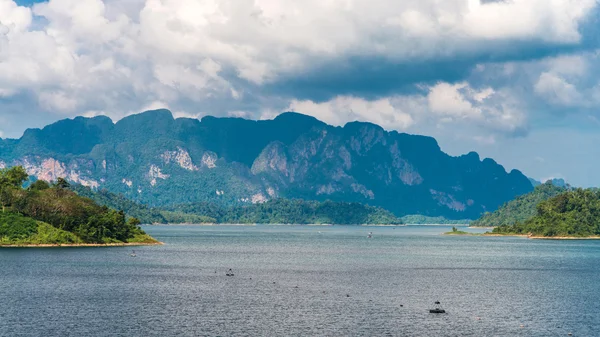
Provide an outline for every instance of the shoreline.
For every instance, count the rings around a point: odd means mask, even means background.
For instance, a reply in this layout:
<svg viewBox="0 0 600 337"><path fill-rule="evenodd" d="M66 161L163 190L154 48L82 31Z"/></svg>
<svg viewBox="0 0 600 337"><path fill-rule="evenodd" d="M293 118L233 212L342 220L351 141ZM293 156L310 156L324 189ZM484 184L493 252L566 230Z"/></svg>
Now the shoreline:
<svg viewBox="0 0 600 337"><path fill-rule="evenodd" d="M450 232L446 233L442 233L441 235L456 236L472 236L495 237L515 237L526 238L534 240L600 240L600 236L581 237L567 236L550 237L538 236L523 234L508 234L486 233L460 233L454 234Z"/></svg>
<svg viewBox="0 0 600 337"><path fill-rule="evenodd" d="M142 243L144 242L135 243L113 243L101 244L93 243L71 244L10 244L4 245L0 244L0 248L50 248L73 247L115 247L138 246L145 246L164 245L164 243L162 242Z"/></svg>
<svg viewBox="0 0 600 337"><path fill-rule="evenodd" d="M567 236L557 237L553 237L533 236L527 236L531 239L542 240L600 240L600 236L579 237Z"/></svg>
<svg viewBox="0 0 600 337"><path fill-rule="evenodd" d="M308 226L317 227L322 226L326 227L331 226L335 226L374 227L402 227L409 226L406 224L391 224L387 225L379 224L286 224L268 223L246 224L237 224L215 223L200 223L196 224L192 223L182 223L178 224L144 224L141 226L216 226L230 226L245 227L268 226Z"/></svg>

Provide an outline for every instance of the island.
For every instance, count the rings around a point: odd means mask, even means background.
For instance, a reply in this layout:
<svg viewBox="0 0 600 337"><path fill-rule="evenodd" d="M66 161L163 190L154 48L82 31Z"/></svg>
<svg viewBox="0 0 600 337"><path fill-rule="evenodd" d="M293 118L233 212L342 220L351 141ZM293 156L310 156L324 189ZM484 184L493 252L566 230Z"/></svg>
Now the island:
<svg viewBox="0 0 600 337"><path fill-rule="evenodd" d="M505 225L511 225L517 222L523 222L529 220L537 214L537 207L540 203L556 196L569 190L569 186L555 186L552 181L547 181L546 183L536 186L533 191L519 196L503 205L493 212L487 212L478 219L470 223L470 227L495 227Z"/></svg>
<svg viewBox="0 0 600 337"><path fill-rule="evenodd" d="M540 202L537 206L537 214L527 220L516 222L510 225L504 224L493 229L492 234L505 235L526 235L531 238L577 239L595 239L600 238L600 192L596 189L575 189L560 194L545 201Z"/></svg>
<svg viewBox="0 0 600 337"><path fill-rule="evenodd" d="M141 221L132 217L127 217L123 211L119 211L97 204L89 198L82 197L68 189L69 185L65 179L59 178L55 183L50 184L42 180L38 180L23 187L29 179L25 169L21 165L0 170L0 247L11 247L94 246L150 245L162 244L147 234L139 226Z"/></svg>
<svg viewBox="0 0 600 337"><path fill-rule="evenodd" d="M600 189L580 189L550 187L547 183L537 187L533 194L522 196L516 199L519 202L510 202L494 214L485 215L482 219L475 221L476 224L492 225L489 219L494 218L499 226L494 226L492 231L482 234L486 236L520 236L535 239L600 239ZM456 235L482 235L454 230L443 234ZM521 210L517 214L507 211L508 209ZM536 205L532 206L533 201L541 199ZM561 190L561 192L553 196L548 196ZM535 209L531 215L531 207Z"/></svg>
<svg viewBox="0 0 600 337"><path fill-rule="evenodd" d="M464 231L459 230L455 227L452 227L452 231L448 232L445 232L444 235L463 235L476 236L481 235L483 234L476 233L472 233Z"/></svg>

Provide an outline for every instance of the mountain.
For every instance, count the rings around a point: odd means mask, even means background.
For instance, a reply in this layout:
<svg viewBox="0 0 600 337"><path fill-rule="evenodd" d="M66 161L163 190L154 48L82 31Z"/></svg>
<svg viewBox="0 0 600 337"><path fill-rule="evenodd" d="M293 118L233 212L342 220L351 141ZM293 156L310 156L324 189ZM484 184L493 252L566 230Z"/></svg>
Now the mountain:
<svg viewBox="0 0 600 337"><path fill-rule="evenodd" d="M534 217L537 213L537 208L540 203L568 191L567 187L555 186L552 180L548 180L546 183L536 186L532 192L528 193L506 203L497 210L493 212L484 214L481 218L475 221L471 222L470 226L480 226L484 227L501 226L505 226L512 225L518 222L524 222Z"/></svg>
<svg viewBox="0 0 600 337"><path fill-rule="evenodd" d="M550 181L554 186L563 187L570 187L570 186L564 179L560 178L554 178L546 181L546 182ZM532 178L529 178L529 179L531 183L534 187L538 186L542 184L543 183L539 181Z"/></svg>
<svg viewBox="0 0 600 337"><path fill-rule="evenodd" d="M487 211L492 211L505 202L533 190L527 177L517 170L507 173L503 167L491 159L480 159L476 152L453 158L442 151L434 138L387 131L373 123L351 122L342 127L330 126L312 117L292 112L283 113L274 119L257 121L234 118L205 117L200 120L185 118L174 119L169 110L154 110L127 117L115 123L106 117L66 119L40 129L28 129L20 139L0 141L0 166L23 165L30 174L48 182L62 176L72 182L125 195L129 199L155 206L200 202L234 205L257 203L279 198L357 202L385 208L397 215L417 214L455 219L475 218Z"/></svg>

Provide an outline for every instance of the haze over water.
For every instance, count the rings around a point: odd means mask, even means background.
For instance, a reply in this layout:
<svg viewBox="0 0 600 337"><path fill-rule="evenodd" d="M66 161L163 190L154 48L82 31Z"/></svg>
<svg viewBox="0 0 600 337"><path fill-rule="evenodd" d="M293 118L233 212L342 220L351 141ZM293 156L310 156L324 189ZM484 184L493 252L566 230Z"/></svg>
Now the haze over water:
<svg viewBox="0 0 600 337"><path fill-rule="evenodd" d="M0 336L278 336L566 336L569 331L575 336L600 336L600 242L593 240L571 241L535 240L505 237L455 237L438 235L451 227L410 226L406 227L282 226L153 226L144 228L149 234L164 242L164 246L135 248L137 257L130 257L131 248L0 249L0 299ZM449 314L433 315L427 312L437 299ZM235 277L224 276L229 267L233 269ZM374 238L366 239L371 230Z"/></svg>

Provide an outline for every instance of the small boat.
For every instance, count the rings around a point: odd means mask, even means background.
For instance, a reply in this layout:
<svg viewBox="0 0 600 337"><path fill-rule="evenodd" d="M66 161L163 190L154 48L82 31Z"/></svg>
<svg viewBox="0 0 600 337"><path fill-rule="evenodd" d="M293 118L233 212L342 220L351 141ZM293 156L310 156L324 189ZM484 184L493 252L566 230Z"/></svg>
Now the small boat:
<svg viewBox="0 0 600 337"><path fill-rule="evenodd" d="M235 275L234 274L232 270L233 269L229 269L227 273L226 272L226 276L227 276L231 277Z"/></svg>
<svg viewBox="0 0 600 337"><path fill-rule="evenodd" d="M129 255L132 257L136 257L137 256L135 252L136 251L131 251L133 252Z"/></svg>
<svg viewBox="0 0 600 337"><path fill-rule="evenodd" d="M429 312L435 314L442 314L447 312L445 310L441 308L439 300L435 302L436 308L434 309L430 309Z"/></svg>
<svg viewBox="0 0 600 337"><path fill-rule="evenodd" d="M372 232L369 232L369 233L367 237L368 238L372 238L373 236L372 237Z"/></svg>

